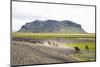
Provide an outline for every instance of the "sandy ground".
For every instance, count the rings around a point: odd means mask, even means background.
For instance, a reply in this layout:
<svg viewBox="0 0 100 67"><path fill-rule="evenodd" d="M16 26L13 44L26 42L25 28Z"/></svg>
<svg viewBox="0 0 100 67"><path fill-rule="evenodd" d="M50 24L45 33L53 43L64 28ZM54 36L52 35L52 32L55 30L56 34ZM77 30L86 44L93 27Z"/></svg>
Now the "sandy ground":
<svg viewBox="0 0 100 67"><path fill-rule="evenodd" d="M74 53L75 51L72 49L60 47L54 46L49 46L45 45L45 46L40 44L36 44L24 42L19 42L13 41L11 47L11 65L20 65L35 64L40 64L51 63L55 63L70 62L74 62L77 60L68 57L68 55L70 55Z"/></svg>

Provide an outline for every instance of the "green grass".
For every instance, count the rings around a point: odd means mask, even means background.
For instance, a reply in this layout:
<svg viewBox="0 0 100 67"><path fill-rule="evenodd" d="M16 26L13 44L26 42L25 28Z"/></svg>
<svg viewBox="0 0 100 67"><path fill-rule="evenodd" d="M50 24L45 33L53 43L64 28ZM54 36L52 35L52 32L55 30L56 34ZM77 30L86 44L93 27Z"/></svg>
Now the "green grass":
<svg viewBox="0 0 100 67"><path fill-rule="evenodd" d="M73 34L59 33L25 33L15 32L17 33L12 33L12 37L16 37L27 38L25 37L36 39L44 39L57 38L69 38L67 39L72 38L93 38L94 39L95 38L95 34L90 33L86 34ZM85 49L85 47L87 44L90 50L95 50L95 42L75 42L77 43L73 43L65 44L65 45L72 48L76 46L77 46L82 49Z"/></svg>
<svg viewBox="0 0 100 67"><path fill-rule="evenodd" d="M95 61L96 60L95 55L95 46L96 48L95 42L78 42L76 43L64 44L68 47L73 48L76 46L77 46L81 49L79 50L85 50L85 51L76 53L76 54L71 55L68 57L74 59L78 61L83 61L81 62L86 61ZM86 48L86 44L89 48L90 49L86 50L85 46Z"/></svg>
<svg viewBox="0 0 100 67"><path fill-rule="evenodd" d="M73 47L78 46L79 48L84 50L85 48L86 50L86 44L89 48L89 50L95 50L95 46L96 48L95 43L96 42L77 42L75 43L64 44L68 47L75 48Z"/></svg>
<svg viewBox="0 0 100 67"><path fill-rule="evenodd" d="M38 38L39 39L44 38L42 39L49 38L95 38L95 34L73 34L59 33L20 33L16 32L18 33L12 33L12 36L15 37L23 37L36 38L37 39Z"/></svg>

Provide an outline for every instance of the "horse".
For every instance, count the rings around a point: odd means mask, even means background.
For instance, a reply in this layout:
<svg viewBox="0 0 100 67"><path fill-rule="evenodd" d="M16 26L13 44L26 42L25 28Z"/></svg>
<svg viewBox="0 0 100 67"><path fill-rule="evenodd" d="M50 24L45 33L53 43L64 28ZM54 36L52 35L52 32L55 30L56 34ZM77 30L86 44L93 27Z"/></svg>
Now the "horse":
<svg viewBox="0 0 100 67"><path fill-rule="evenodd" d="M80 48L78 46L73 48L75 48L75 51L80 51Z"/></svg>

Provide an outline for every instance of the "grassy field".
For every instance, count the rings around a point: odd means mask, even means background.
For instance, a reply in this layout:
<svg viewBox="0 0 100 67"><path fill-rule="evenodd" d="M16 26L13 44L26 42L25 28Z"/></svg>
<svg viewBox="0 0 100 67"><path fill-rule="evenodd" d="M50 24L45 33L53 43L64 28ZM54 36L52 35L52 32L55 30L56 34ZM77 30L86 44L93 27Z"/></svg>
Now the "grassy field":
<svg viewBox="0 0 100 67"><path fill-rule="evenodd" d="M27 37L32 38L36 39L34 38L39 39L44 38L42 39L49 38L95 38L95 34L90 33L86 34L72 34L58 33L12 33L12 37L24 37L22 38Z"/></svg>
<svg viewBox="0 0 100 67"><path fill-rule="evenodd" d="M89 49L90 50L95 50L95 46L96 48L95 43L96 42L76 42L78 43L74 43L64 44L67 46L73 48L76 46L78 46L80 49L85 50L86 48L87 45Z"/></svg>
<svg viewBox="0 0 100 67"><path fill-rule="evenodd" d="M72 34L58 33L22 33L16 32L18 33L12 33L12 37L17 37L21 38L19 37L23 38L27 38L40 39L44 39L57 38L62 38L68 39L72 38L70 39L77 38L90 38L95 39L95 34L90 33L84 34ZM85 49L85 47L87 44L90 50L95 50L95 42L86 42L85 41L81 42L69 43L70 44L66 43L65 45L72 48L76 46L77 46L81 49Z"/></svg>

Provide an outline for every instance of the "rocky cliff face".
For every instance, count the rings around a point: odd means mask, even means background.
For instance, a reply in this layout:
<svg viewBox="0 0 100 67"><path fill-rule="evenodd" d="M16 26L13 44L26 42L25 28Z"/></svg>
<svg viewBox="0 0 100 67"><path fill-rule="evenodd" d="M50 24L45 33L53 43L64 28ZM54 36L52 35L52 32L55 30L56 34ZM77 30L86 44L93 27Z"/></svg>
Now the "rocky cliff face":
<svg viewBox="0 0 100 67"><path fill-rule="evenodd" d="M21 27L21 29L17 32L28 32L41 33L45 32L50 33L48 32L52 33L56 32L57 33L86 33L82 28L80 24L77 24L71 21L67 20L62 21L52 20L41 21L39 20L35 20L35 21L28 23L27 23Z"/></svg>

